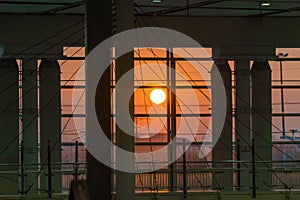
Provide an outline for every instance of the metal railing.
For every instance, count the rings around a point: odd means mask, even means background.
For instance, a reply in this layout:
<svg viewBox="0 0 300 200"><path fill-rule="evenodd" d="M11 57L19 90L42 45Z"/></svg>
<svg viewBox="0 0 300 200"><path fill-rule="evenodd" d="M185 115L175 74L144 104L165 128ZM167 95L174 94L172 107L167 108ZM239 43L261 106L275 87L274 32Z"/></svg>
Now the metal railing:
<svg viewBox="0 0 300 200"><path fill-rule="evenodd" d="M218 162L208 161L187 161L185 165L192 165L193 167L188 167L184 173L183 162L175 162L175 168L172 172L168 169L163 169L149 173L136 174L135 177L136 192L165 191L197 191L201 192L210 191L217 191L221 189L238 190L237 181L238 173L246 173L251 177L252 171L252 167L241 167L240 171L236 168L238 162L242 165L251 166L251 161L222 161ZM13 177L18 180L19 190L7 192L23 195L26 195L26 191L32 194L46 194L49 192L41 190L41 186L33 187L35 190L28 191L29 184L24 186L25 191L22 191L22 185L29 175L33 174L37 176L39 181L43 175L48 179L55 175L61 176L62 187L60 192L65 193L68 191L72 180L77 179L86 179L86 163L51 163L51 166L59 165L59 170L52 170L52 176L48 176L47 167L41 170L43 164L0 164L0 179L10 178ZM274 190L300 190L300 160L291 160L289 161L273 161L255 162L256 167L256 173L272 173L272 184L262 189L271 191ZM232 174L233 181L231 185L221 185L218 189L213 183L213 178L216 173L221 174ZM244 185L240 186L243 191L252 190L252 185L250 180L249 185ZM172 173L176 183L172 189L169 184L170 180L170 173ZM29 166L35 166L40 170L24 170ZM231 167L222 167L224 164L233 166ZM270 164L271 168L265 167L266 164ZM215 164L219 167L211 167ZM257 182L261 181L258 178ZM23 167L23 174L21 171Z"/></svg>
<svg viewBox="0 0 300 200"><path fill-rule="evenodd" d="M255 198L257 189L268 191L300 189L300 160L261 161L256 161L254 153L252 153L252 160L234 160L214 161L204 160L191 161L186 159L185 153L183 153L182 158L174 163L172 168L166 167L153 172L137 174L135 176L135 182L136 192L171 191L179 191L186 195L188 191L196 191L200 192L229 190L233 191L251 191ZM23 149L21 146L21 163L13 164L0 164L0 178L14 184L11 191L6 190L7 194L14 194L22 196L29 194L34 194L47 195L50 200L53 194L58 193L66 193L69 189L72 180L82 179L86 179L86 163L82 162L78 162L78 144L76 141L75 158L74 162L60 163L51 162L51 153L50 142L48 145L48 158L47 162L41 163L24 163L23 156ZM152 162L135 163L138 168L144 171L151 171ZM168 166L168 162L155 162L154 165L163 166ZM116 175L113 170L113 180L116 181ZM219 181L216 177L220 179L227 179L230 181ZM254 141L252 141L252 152L254 152ZM270 180L263 180L263 177L270 177ZM62 188L57 188L56 182L57 184ZM54 186L58 189L54 190L52 186ZM51 181L55 178L56 183ZM143 170L139 167L144 166ZM33 177L34 181L30 183L31 182Z"/></svg>

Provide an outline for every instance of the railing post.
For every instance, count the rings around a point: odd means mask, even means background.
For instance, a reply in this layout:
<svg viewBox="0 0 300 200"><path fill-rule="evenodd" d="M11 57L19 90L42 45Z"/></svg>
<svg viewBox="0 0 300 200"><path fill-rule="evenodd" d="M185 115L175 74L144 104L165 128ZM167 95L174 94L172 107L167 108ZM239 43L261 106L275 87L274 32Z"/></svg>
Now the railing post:
<svg viewBox="0 0 300 200"><path fill-rule="evenodd" d="M237 139L236 144L237 157L236 158L238 162L237 163L237 190L240 191L241 183L240 164L240 144L239 139Z"/></svg>
<svg viewBox="0 0 300 200"><path fill-rule="evenodd" d="M20 161L21 159L21 175L20 173L21 179L21 190L20 192L22 196L25 194L25 187L24 180L25 176L24 169L24 141L21 141L21 153L20 157L21 155Z"/></svg>
<svg viewBox="0 0 300 200"><path fill-rule="evenodd" d="M74 177L75 175L74 179L77 180L78 178L78 142L76 139L75 146L75 160L74 173Z"/></svg>
<svg viewBox="0 0 300 200"><path fill-rule="evenodd" d="M48 159L48 198L51 199L52 197L52 178L51 163L51 151L50 144L50 140L47 141L48 145L47 147Z"/></svg>
<svg viewBox="0 0 300 200"><path fill-rule="evenodd" d="M252 139L252 198L256 198L256 178L255 174L256 176L255 163L255 148L254 139Z"/></svg>
<svg viewBox="0 0 300 200"><path fill-rule="evenodd" d="M183 192L184 198L187 198L187 179L186 174L187 176L186 165L186 160L185 145L185 139L183 139Z"/></svg>

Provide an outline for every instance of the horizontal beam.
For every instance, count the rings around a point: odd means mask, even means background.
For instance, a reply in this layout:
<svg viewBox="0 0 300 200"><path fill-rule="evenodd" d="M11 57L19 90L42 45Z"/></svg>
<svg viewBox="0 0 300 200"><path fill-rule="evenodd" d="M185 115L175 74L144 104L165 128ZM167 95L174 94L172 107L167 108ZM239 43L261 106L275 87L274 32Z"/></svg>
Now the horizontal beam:
<svg viewBox="0 0 300 200"><path fill-rule="evenodd" d="M184 33L199 42L199 44L205 47L218 47L221 49L218 53L220 57L229 57L234 58L238 55L243 55L252 58L257 54L272 59L277 59L275 52L275 47L300 47L300 42L299 38L300 32L300 17L266 17L262 18L258 17L188 17L146 16L137 16L138 23L140 27L149 26L163 27L175 30ZM17 14L13 15L5 14L0 14L0 44L4 45L4 54L13 56L22 54L27 55L54 54L61 53L63 46L84 46L85 29L84 16L78 15L31 15ZM43 53L41 52L50 47L54 47ZM26 49L33 46L34 48Z"/></svg>
<svg viewBox="0 0 300 200"><path fill-rule="evenodd" d="M84 16L68 15L22 15L14 14L16 15L0 14L0 45L4 45L4 57L22 58L35 56L36 58L51 57L62 58L62 54L63 46L84 46L85 28Z"/></svg>

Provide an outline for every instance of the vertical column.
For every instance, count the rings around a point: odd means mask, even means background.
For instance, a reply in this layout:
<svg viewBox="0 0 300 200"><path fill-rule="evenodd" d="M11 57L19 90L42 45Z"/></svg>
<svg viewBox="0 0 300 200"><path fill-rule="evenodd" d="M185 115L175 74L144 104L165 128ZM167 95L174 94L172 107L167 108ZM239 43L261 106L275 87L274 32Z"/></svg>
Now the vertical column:
<svg viewBox="0 0 300 200"><path fill-rule="evenodd" d="M212 152L212 160L216 162L226 160L232 160L232 89L231 69L227 61L223 60L215 60L215 64L212 69L211 75L212 87L212 138L214 146ZM232 163L214 163L213 167L217 170L215 172L213 175L213 183L215 188L219 187L223 187L226 189L232 189L233 183L233 175L231 170L224 170L224 168L228 168L232 168ZM218 97L218 90L222 89L223 84L225 88L226 98L226 112L225 123L218 139L216 135L215 131L220 131L220 124L217 122L222 121L220 114L220 109L222 109L219 102L224 100L219 98ZM221 76L217 76L219 72ZM223 169L218 170L218 168L223 168Z"/></svg>
<svg viewBox="0 0 300 200"><path fill-rule="evenodd" d="M118 33L130 29L134 28L133 4L133 0L116 0L116 30ZM116 200L130 200L134 198L135 188L135 174L117 171L116 182ZM133 94L134 88L134 75L135 74L131 73L128 78L127 85L121 85L116 92L116 116L118 117L121 111L118 107L123 104L125 109L129 109L129 113L134 114L134 102L133 97L130 103L124 102L124 98L122 98L122 94L125 91ZM128 127L131 131L131 133L126 133L121 129L117 125L116 134L116 140L117 146L130 152L134 152L134 137L131 136L134 131L134 127ZM128 71L134 68L133 53L134 47L132 47L132 52L128 52L127 54L121 56L116 62L116 82ZM133 155L129 160L125 160L120 157L117 151L116 158L117 165L125 165L129 163L134 170L135 167L135 159ZM118 48L116 46L116 52L118 52ZM119 120L117 117L117 121Z"/></svg>
<svg viewBox="0 0 300 200"><path fill-rule="evenodd" d="M6 165L13 164L13 166L6 166L0 167L0 171L7 173L0 176L0 194L16 194L19 188L18 177L18 167L15 165L19 163L19 108L18 81L18 65L14 59L0 59L0 122L0 153L1 151L0 157L1 163Z"/></svg>
<svg viewBox="0 0 300 200"><path fill-rule="evenodd" d="M46 164L48 156L47 155L47 150L48 140L50 141L51 151L51 163L61 163L61 106L60 83L60 66L56 60L51 60L43 59L39 67L39 73L40 89L39 93L40 107L40 160L41 164ZM53 192L61 192L62 183L61 182L61 175L57 173L52 173L52 186ZM47 180L47 176L41 175L41 189L45 191L48 189ZM52 164L52 171L61 170L61 166ZM48 167L43 166L44 172Z"/></svg>
<svg viewBox="0 0 300 200"><path fill-rule="evenodd" d="M24 154L24 164L34 163L38 164L38 121L37 88L37 63L36 59L32 58L23 59L22 66L22 124L23 128ZM25 185L29 186L33 185L29 192L36 192L38 185L38 179L35 173L26 173L26 171L38 171L38 165L25 165L25 171L26 175L25 180Z"/></svg>
<svg viewBox="0 0 300 200"><path fill-rule="evenodd" d="M271 87L271 70L268 61L254 61L251 72L252 78L252 107L253 111L252 118L252 124L253 138L255 141L255 161L272 161L272 115L271 117L272 110ZM272 173L267 168L271 168L271 164L256 164L256 168L263 168L267 169L258 171L257 176L257 185L258 189L262 189L272 185Z"/></svg>
<svg viewBox="0 0 300 200"><path fill-rule="evenodd" d="M236 73L236 89L235 96L236 106L235 113L236 135L236 139L239 139L240 143L240 157L241 161L251 161L251 148L250 119L250 59L238 59L235 61ZM240 175L241 179L241 190L249 190L251 183L251 176L250 172L251 168L251 164L249 163L246 168L245 164L241 164L241 169L242 171Z"/></svg>
<svg viewBox="0 0 300 200"><path fill-rule="evenodd" d="M94 108L90 108L89 105L97 99L99 99L99 106L96 108L101 115L99 116L99 120L101 127L107 138L111 139L111 112L110 83L110 69L106 70L99 82L101 86L101 91L97 92L97 94L91 94L89 88L90 81L93 76L93 71L87 62L86 69L86 109L87 113L86 126L86 142L88 146L90 142L92 143L93 136L92 127L96 125L91 123L92 113ZM104 40L111 36L112 32L112 0L106 0L97 1L93 0L86 0L86 21L87 45L86 47L87 53L91 52L94 48ZM91 153L87 151L87 181L90 200L111 199L112 177L111 172L111 168L99 162ZM111 157L111 152L108 148L106 158L108 161ZM110 54L110 49L108 49L102 53L105 53L109 58ZM105 67L109 66L101 66L101 62L98 66Z"/></svg>

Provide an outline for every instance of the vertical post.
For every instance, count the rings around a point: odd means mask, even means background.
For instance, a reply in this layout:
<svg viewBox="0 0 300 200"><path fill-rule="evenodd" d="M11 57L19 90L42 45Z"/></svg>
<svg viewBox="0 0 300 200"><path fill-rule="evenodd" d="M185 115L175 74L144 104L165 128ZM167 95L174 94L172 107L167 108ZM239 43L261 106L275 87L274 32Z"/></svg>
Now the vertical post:
<svg viewBox="0 0 300 200"><path fill-rule="evenodd" d="M252 157L252 198L256 198L256 176L255 161L255 148L254 139L252 139L252 151L251 149Z"/></svg>
<svg viewBox="0 0 300 200"><path fill-rule="evenodd" d="M171 86L170 99L170 105L171 129L170 136L172 141L175 137L176 138L177 125L176 118L176 72L176 62L174 58L173 51L173 50L170 51L170 55L171 63L170 61L171 67L171 75L170 79L171 83L170 88ZM175 168L176 164L172 162L172 185L174 189L177 183L177 177L176 170ZM176 158L177 141L174 141L170 148L172 159Z"/></svg>
<svg viewBox="0 0 300 200"><path fill-rule="evenodd" d="M186 161L186 150L185 143L185 139L183 139L183 153L184 151L183 156L183 192L184 198L187 198L187 176Z"/></svg>
<svg viewBox="0 0 300 200"><path fill-rule="evenodd" d="M75 167L74 171L75 169L74 175L75 175L74 179L77 180L78 178L78 142L76 139L75 146Z"/></svg>
<svg viewBox="0 0 300 200"><path fill-rule="evenodd" d="M168 86L167 95L167 119L168 143L173 139L172 135L171 124L171 98L172 92L170 88L171 87L170 76L170 72L171 60L170 62L171 57L171 53L168 47L166 52L167 64L166 70L167 84L167 88ZM168 187L170 192L173 192L175 187L174 182L174 172L175 174L174 167L174 163L169 161L173 160L171 159L173 158L172 147L170 144L168 147L169 164L170 162L171 164L169 165L168 182Z"/></svg>
<svg viewBox="0 0 300 200"><path fill-rule="evenodd" d="M23 197L25 189L24 185L25 187L24 180L25 175L24 170L24 141L21 141L21 156L20 154L21 159L20 157L21 163L20 162L21 166L21 176L20 174L21 178L21 190L20 192Z"/></svg>
<svg viewBox="0 0 300 200"><path fill-rule="evenodd" d="M282 62L280 59L280 79L281 87L280 92L281 90L281 110L283 115L282 116L282 134L281 138L284 139L286 138L285 121L285 117L284 115L285 111L284 96L283 81L283 75Z"/></svg>
<svg viewBox="0 0 300 200"><path fill-rule="evenodd" d="M241 174L240 169L240 143L238 138L236 143L237 147L236 149L237 153L237 157L236 158L238 162L237 163L237 189L239 192L241 185L241 181L240 172Z"/></svg>
<svg viewBox="0 0 300 200"><path fill-rule="evenodd" d="M48 140L47 143L48 143L47 150L48 157L48 161L47 165L48 169L47 172L48 170L48 198L51 199L52 197L52 177L51 162L51 155L50 140Z"/></svg>

